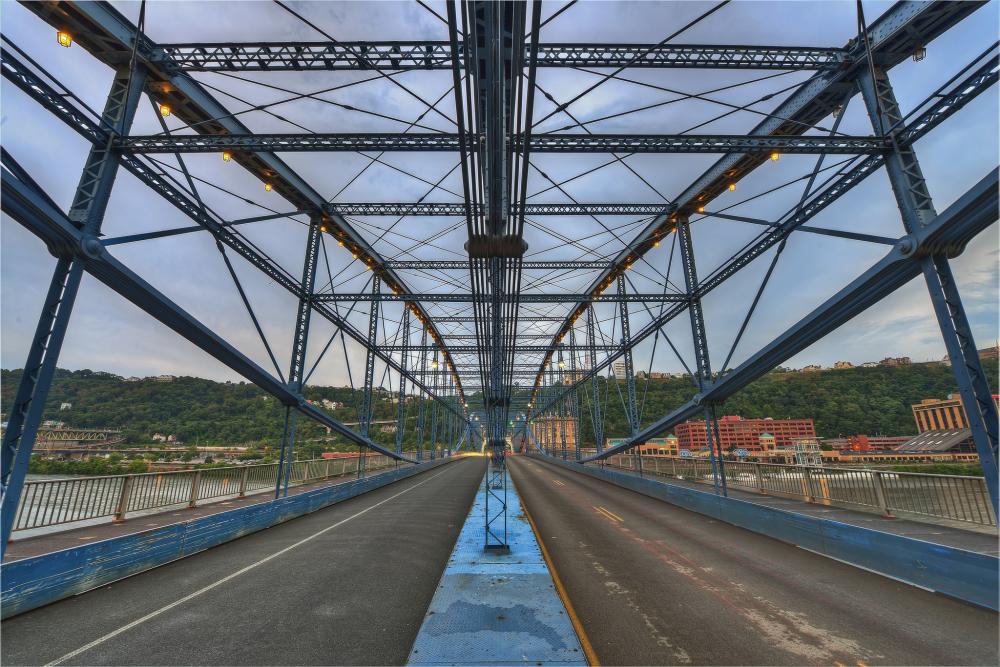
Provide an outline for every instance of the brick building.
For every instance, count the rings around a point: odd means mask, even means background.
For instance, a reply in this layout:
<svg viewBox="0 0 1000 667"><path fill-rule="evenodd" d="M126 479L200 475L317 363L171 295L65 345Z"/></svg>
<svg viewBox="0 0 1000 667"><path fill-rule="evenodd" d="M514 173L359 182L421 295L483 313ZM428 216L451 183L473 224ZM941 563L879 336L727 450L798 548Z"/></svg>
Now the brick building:
<svg viewBox="0 0 1000 667"><path fill-rule="evenodd" d="M754 419L746 419L739 416L723 416L718 421L720 442L724 452L732 448L740 448L752 451L762 451L770 447L791 447L795 440L806 438L816 438L814 423L812 419L796 419L778 420L770 418ZM690 421L678 425L674 429L680 448L694 451L708 448L707 434L704 421Z"/></svg>
<svg viewBox="0 0 1000 667"><path fill-rule="evenodd" d="M961 398L959 394L949 394L946 399L924 399L918 404L912 405L913 414L919 433L931 431L958 429L968 428L968 419ZM994 393L993 398L994 403L999 405L1000 396Z"/></svg>

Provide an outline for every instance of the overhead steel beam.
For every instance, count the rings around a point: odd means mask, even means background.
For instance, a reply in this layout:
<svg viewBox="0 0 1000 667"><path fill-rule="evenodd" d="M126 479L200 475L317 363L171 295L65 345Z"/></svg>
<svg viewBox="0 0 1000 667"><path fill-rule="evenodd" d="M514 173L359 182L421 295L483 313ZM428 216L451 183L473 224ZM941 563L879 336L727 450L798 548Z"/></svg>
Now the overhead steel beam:
<svg viewBox="0 0 1000 667"><path fill-rule="evenodd" d="M109 66L116 67L132 53L134 43L137 57L148 69L146 91L154 101L170 104L171 113L202 135L245 135L251 132L191 76L170 65L158 50L158 45L143 34L120 12L107 2L72 2L63 0L48 2L23 2L24 6L56 29L71 32L75 43ZM325 226L352 252L373 265L388 288L407 292L406 284L391 270L382 268L383 259L342 216L324 211L326 200L292 169L273 153L265 151L235 151L232 158L262 182L270 184L273 191L291 203L296 210L304 210L327 217ZM429 316L418 303L412 303L414 314L427 321L434 336L438 334Z"/></svg>
<svg viewBox="0 0 1000 667"><path fill-rule="evenodd" d="M388 71L411 70L447 70L452 68L452 47L448 41L366 41L362 42L300 42L194 43L160 44L152 55L153 60L167 67L190 71L234 71L371 70ZM847 52L840 48L734 45L598 44L551 43L538 45L537 63L538 67L641 68L667 68L796 70L839 68L846 62ZM459 43L459 64L464 63L464 44Z"/></svg>
<svg viewBox="0 0 1000 667"><path fill-rule="evenodd" d="M396 269L411 270L458 270L469 271L470 262L463 260L413 260L411 261L389 261L386 265ZM526 261L522 263L522 269L547 270L592 270L605 268L610 264L605 261Z"/></svg>
<svg viewBox="0 0 1000 667"><path fill-rule="evenodd" d="M529 140L531 153L658 153L662 154L691 153L726 153L737 151L742 153L768 156L773 153L790 154L872 154L885 149L885 140L866 136L810 136L674 135L550 134L532 135ZM248 132L217 135L165 135L129 136L117 140L116 145L124 153L194 153L230 151L257 152L459 152L461 143L458 134L436 133L356 133L278 134L252 134ZM515 137L508 148L517 151L523 150L523 141ZM466 138L467 144L477 144L476 136Z"/></svg>
<svg viewBox="0 0 1000 667"><path fill-rule="evenodd" d="M845 67L816 73L748 134L757 137L797 135L812 129L841 104L849 94L855 92L857 68L867 62L867 47L871 47L871 56L887 70L910 56L919 47L925 47L951 27L985 4L984 0L959 3L937 0L926 2L905 0L896 3L868 27L867 40L851 40L845 48ZM675 227L671 216L694 217L716 197L768 159L764 153L733 152L721 158L681 193L669 210L650 222L612 262L612 266L596 277L588 292L605 288L626 267L648 252L655 241L667 235ZM582 302L569 312L564 323L555 334L554 340L566 335L572 323L583 314L586 303ZM934 121L925 114L907 127L915 134L923 134L941 121ZM871 156L871 165L881 164L881 156ZM535 386L540 386L542 372L540 368ZM981 89L967 98L974 97Z"/></svg>
<svg viewBox="0 0 1000 667"><path fill-rule="evenodd" d="M430 352L440 349L436 346L393 345L389 346L381 346L382 350L388 352L402 352L407 350L415 352ZM513 353L545 353L553 350L552 346L544 345L517 345L513 347ZM453 354L478 354L482 351L478 346L468 345L449 345L449 351ZM599 345L596 349L607 352L616 351L619 347L611 345Z"/></svg>
<svg viewBox="0 0 1000 667"><path fill-rule="evenodd" d="M329 209L342 215L363 216L442 216L465 217L465 207L464 203L436 203L432 202L394 203L360 202L362 203L338 203L329 205ZM535 204L525 204L524 211L525 216L578 215L641 216L657 215L665 211L669 206L664 203L606 203L556 204L545 203ZM519 214L521 208L518 203L512 203L511 208L513 214Z"/></svg>
<svg viewBox="0 0 1000 667"><path fill-rule="evenodd" d="M637 294L633 293L621 294L613 293L589 295L577 294L562 294L522 293L519 297L520 303L551 303L596 302L682 302L687 300L687 295L672 293ZM469 293L454 293L392 294L386 293L377 298L382 301L397 301L410 302L423 301L440 303L449 302L476 302L477 295ZM373 295L366 293L320 293L313 296L314 302L352 302L373 300Z"/></svg>

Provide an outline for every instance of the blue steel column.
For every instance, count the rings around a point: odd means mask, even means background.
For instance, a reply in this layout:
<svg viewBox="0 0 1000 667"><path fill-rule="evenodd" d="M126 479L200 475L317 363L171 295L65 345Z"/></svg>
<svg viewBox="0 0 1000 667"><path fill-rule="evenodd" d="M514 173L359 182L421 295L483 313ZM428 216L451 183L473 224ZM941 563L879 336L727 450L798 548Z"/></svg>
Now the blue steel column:
<svg viewBox="0 0 1000 667"><path fill-rule="evenodd" d="M573 390L570 396L570 416L573 427L573 434L575 454L574 455L576 460L581 459L580 444L581 446L580 431L579 404L578 383L577 358L578 350L577 346L575 325L569 330L570 344L570 380L573 386Z"/></svg>
<svg viewBox="0 0 1000 667"><path fill-rule="evenodd" d="M686 217L676 222L676 226L686 286L692 331L692 338L697 364L697 383L702 394L713 383L706 332L700 298L697 295L698 281L689 221ZM704 412L707 441L713 473L713 480L717 492L721 490L723 495L727 495L727 489L724 465L721 449L721 443L715 435L714 414L709 405L704 405Z"/></svg>
<svg viewBox="0 0 1000 667"><path fill-rule="evenodd" d="M408 363L409 351L410 321L410 309L404 306L402 325L402 345L400 366L401 366L399 385L396 443L396 453L401 455L405 429L406 409L406 375Z"/></svg>
<svg viewBox="0 0 1000 667"><path fill-rule="evenodd" d="M311 220L308 234L302 276L302 292L299 299L292 345L292 352L288 380L288 385L291 391L301 393L303 386L310 319L312 308L312 294L315 284L316 269L320 245L322 218L316 217ZM286 495L294 462L293 458L298 412L287 407L276 481L275 496Z"/></svg>
<svg viewBox="0 0 1000 667"><path fill-rule="evenodd" d="M625 299L626 293L626 287L624 275L619 275L617 279L617 291L619 298L619 303L621 334L621 344L625 351L624 357L626 381L626 416L630 431L629 436L635 436L639 430L639 422L633 359L633 354L631 343L630 321L628 303ZM640 476L643 472L642 466L641 445L637 449L635 460L638 462L637 466Z"/></svg>
<svg viewBox="0 0 1000 667"><path fill-rule="evenodd" d="M435 460L437 451L438 427L438 406L436 398L431 398L431 416L430 439L430 460ZM438 353L435 349L433 360L431 373L432 377L431 387L433 395L437 396L439 387L438 382L439 372Z"/></svg>
<svg viewBox="0 0 1000 667"><path fill-rule="evenodd" d="M82 260L62 257L57 261L15 397L2 443L2 458L0 474L0 492L2 496L2 548L4 552L12 529L35 439L83 272ZM120 154L109 141L107 145L93 147L89 154L68 215L96 244L119 165ZM126 134L131 127L145 82L145 70L124 68L116 71L102 117L102 125L109 129L112 137Z"/></svg>
<svg viewBox="0 0 1000 667"><path fill-rule="evenodd" d="M995 515L998 509L998 413L948 260L948 252L957 257L962 248L942 248L921 258L921 266L967 416L971 433L980 459ZM863 71L858 81L874 130L890 140L884 153L885 165L905 229L911 235L936 219L937 215L913 146L901 147L895 137L902 129L902 115L887 73L883 68L874 67Z"/></svg>
<svg viewBox="0 0 1000 667"><path fill-rule="evenodd" d="M416 461L422 461L423 457L427 400L426 396L421 395L419 398L418 415L416 430ZM427 347L428 331L425 323L422 327L419 377L422 384L427 386L427 356L426 351Z"/></svg>
<svg viewBox="0 0 1000 667"><path fill-rule="evenodd" d="M591 408L596 449L598 453L602 452L604 442L603 421L601 403L601 395L598 374L594 373L591 379L592 393ZM587 330L587 336L591 370L597 365L596 354L596 325L593 305L588 305Z"/></svg>
<svg viewBox="0 0 1000 667"><path fill-rule="evenodd" d="M560 438L561 456L564 461L568 458L567 448L566 428L567 410L567 404L568 398L559 401L557 409L557 427ZM561 345L558 350L558 375L559 381L557 391L560 391L565 384L565 362L563 358L563 350Z"/></svg>
<svg viewBox="0 0 1000 667"><path fill-rule="evenodd" d="M370 432L370 427L372 419L374 379L375 373L375 359L374 348L377 339L379 318L379 300L381 281L380 277L376 273L372 279L372 299L369 319L368 342L369 346L366 350L366 361L364 381L364 395L360 420L361 435L368 437ZM363 449L360 455L358 469L358 477L363 477L365 473L367 450Z"/></svg>

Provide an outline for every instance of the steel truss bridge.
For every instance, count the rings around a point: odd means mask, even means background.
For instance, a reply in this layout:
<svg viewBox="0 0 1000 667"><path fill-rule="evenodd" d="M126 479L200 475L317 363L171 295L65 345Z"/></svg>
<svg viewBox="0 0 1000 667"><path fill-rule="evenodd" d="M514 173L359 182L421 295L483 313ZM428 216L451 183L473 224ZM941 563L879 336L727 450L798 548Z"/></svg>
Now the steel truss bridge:
<svg viewBox="0 0 1000 667"><path fill-rule="evenodd" d="M14 151L3 150L2 211L44 243L56 262L3 436L3 544L8 538L83 275L89 275L281 403L284 419L275 498L287 496L299 419L313 420L362 451L414 465L465 448L491 454L491 488L504 488L508 442L561 442L562 455L583 464L621 455L693 418L705 419L716 494L728 493L716 418L719 404L917 278L925 282L996 512L999 417L951 266L972 239L998 220L998 171L978 174L947 207L933 201L918 158L918 145L984 93L996 95L998 51L995 43L965 62L947 63L948 74L909 109L901 105L892 86L899 66L933 51L935 40L981 8L981 2L899 2L868 23L859 11L857 34L841 47L685 44L688 29L730 8L716 6L659 42L627 44L547 42L548 26L573 21L574 4L466 2L423 7L439 32L437 40L342 41L283 4L284 16L313 41L158 43L152 17L129 18L106 2L57 1L22 5L77 51L105 66L111 78L103 108L87 106L94 93L13 34L4 34L0 66L4 82L90 146L72 203L61 207ZM165 239L210 238L260 346L251 352L194 315L120 258ZM859 249L858 272L825 293L757 349L748 349L749 332L765 324L757 308L775 293L797 307L797 288L778 279L785 248L826 248ZM122 172L169 205L176 223L164 229L105 224L117 177ZM305 398L305 386L317 368L343 355L352 386L362 391L357 423L344 423ZM690 396L664 414L648 414L638 371L666 361L688 372ZM267 336L255 293L244 285L249 267L296 305L287 352ZM898 226L840 219L853 193L871 193L876 173L898 209ZM507 545L505 496L489 493L483 535L487 549ZM375 403L388 395L396 397L397 432L385 438L372 430ZM377 109L339 91L376 84L406 102ZM606 433L609 400L625 412L627 433ZM359 184L374 173L404 181L407 187L367 190ZM595 451L566 445L566 430L540 433L566 421ZM721 320L712 310L736 285L746 292ZM697 108L694 127L682 127L673 108ZM304 155L323 152L333 184ZM285 247L254 230L281 228ZM283 263L292 245L301 260ZM695 70L703 80L672 78ZM313 105L311 113L292 112L301 103ZM351 369L353 349L364 361ZM227 168L225 184L212 174Z"/></svg>

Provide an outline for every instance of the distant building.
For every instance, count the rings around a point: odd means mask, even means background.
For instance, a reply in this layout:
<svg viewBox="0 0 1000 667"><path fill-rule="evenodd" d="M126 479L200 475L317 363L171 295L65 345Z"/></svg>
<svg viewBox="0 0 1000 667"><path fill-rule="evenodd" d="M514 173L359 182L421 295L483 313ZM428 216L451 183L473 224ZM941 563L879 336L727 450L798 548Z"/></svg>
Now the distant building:
<svg viewBox="0 0 1000 667"><path fill-rule="evenodd" d="M327 399L321 399L320 404L324 407L331 410L339 409L344 407L344 403Z"/></svg>
<svg viewBox="0 0 1000 667"><path fill-rule="evenodd" d="M912 438L894 450L901 453L975 453L975 447L972 439L971 431L967 428L927 431Z"/></svg>
<svg viewBox="0 0 1000 667"><path fill-rule="evenodd" d="M66 402L62 402L60 405L59 409L60 411L64 410L68 410L72 409L72 403Z"/></svg>
<svg viewBox="0 0 1000 667"><path fill-rule="evenodd" d="M918 404L911 405L918 432L923 433L928 431L958 429L968 428L968 420L960 394L949 394L946 399L924 399ZM993 394L993 402L1000 407L1000 395Z"/></svg>
<svg viewBox="0 0 1000 667"><path fill-rule="evenodd" d="M142 380L142 378L136 376L132 376L124 379L125 382L138 382Z"/></svg>
<svg viewBox="0 0 1000 667"><path fill-rule="evenodd" d="M624 361L615 361L612 366L614 377L619 380L626 380L626 365Z"/></svg>
<svg viewBox="0 0 1000 667"><path fill-rule="evenodd" d="M836 361L833 366L834 369L849 369L854 367L852 363L848 361Z"/></svg>
<svg viewBox="0 0 1000 667"><path fill-rule="evenodd" d="M732 448L739 448L759 452L765 445L777 447L790 447L796 439L809 438L816 438L815 427L812 419L796 419L776 420L771 418L755 419L748 419L738 416L723 416L718 421L720 443L724 452ZM689 421L676 426L674 431L679 441L680 448L691 450L708 449L705 421Z"/></svg>
<svg viewBox="0 0 1000 667"><path fill-rule="evenodd" d="M645 443L637 447L642 453L643 456L679 456L679 442L677 437L672 434L664 438L651 438ZM606 448L614 447L625 442L625 438L609 438L606 442Z"/></svg>
<svg viewBox="0 0 1000 667"><path fill-rule="evenodd" d="M823 464L820 444L817 438L814 437L810 438L802 438L794 440L791 446L783 448L794 453L794 460L796 465L818 466Z"/></svg>
<svg viewBox="0 0 1000 667"><path fill-rule="evenodd" d="M911 359L908 357L888 357L878 362L879 367L880 366L890 367L907 366L911 364Z"/></svg>
<svg viewBox="0 0 1000 667"><path fill-rule="evenodd" d="M163 374L165 375L154 376L152 379L157 382L172 382L176 380L176 376Z"/></svg>
<svg viewBox="0 0 1000 667"><path fill-rule="evenodd" d="M878 367L880 363L874 362L865 362L861 364L861 367L866 368L871 368Z"/></svg>
<svg viewBox="0 0 1000 667"><path fill-rule="evenodd" d="M823 370L822 366L818 365L807 365L800 370L803 372L815 372Z"/></svg>
<svg viewBox="0 0 1000 667"><path fill-rule="evenodd" d="M994 346L978 350L978 355L980 359L996 359L1000 358L1000 344L995 344ZM941 361L946 365L951 365L950 355L945 355Z"/></svg>
<svg viewBox="0 0 1000 667"><path fill-rule="evenodd" d="M886 451L893 450L909 440L913 436L884 436L861 434L856 434L845 437L831 438L824 439L823 443L836 451L847 452L857 452Z"/></svg>
<svg viewBox="0 0 1000 667"><path fill-rule="evenodd" d="M561 416L549 414L541 416L534 420L532 429L536 442L544 449L561 449L563 445L563 438L565 437L566 448L575 450L577 443L576 421L571 417Z"/></svg>

